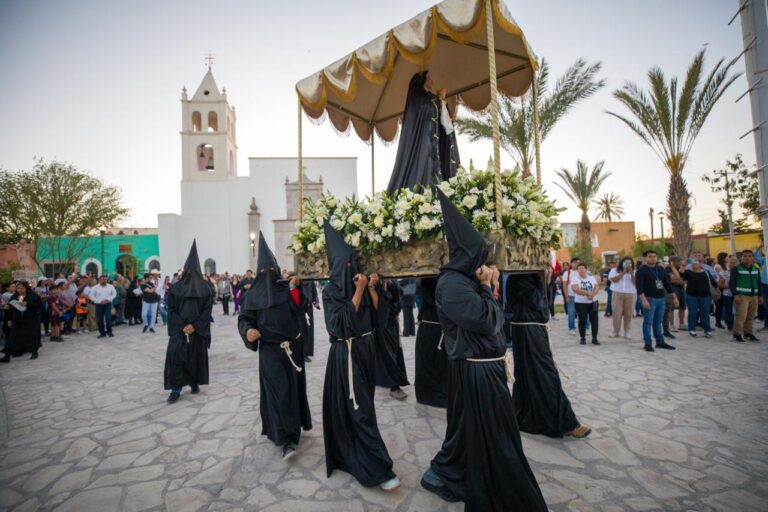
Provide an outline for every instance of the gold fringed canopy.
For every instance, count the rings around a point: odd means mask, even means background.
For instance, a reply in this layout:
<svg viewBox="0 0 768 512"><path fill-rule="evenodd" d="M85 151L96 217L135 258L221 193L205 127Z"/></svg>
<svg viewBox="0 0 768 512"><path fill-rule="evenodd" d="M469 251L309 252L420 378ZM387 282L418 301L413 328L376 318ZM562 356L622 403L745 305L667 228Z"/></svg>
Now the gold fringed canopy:
<svg viewBox="0 0 768 512"><path fill-rule="evenodd" d="M499 91L510 97L521 97L529 88L538 63L521 30L510 14L502 0L444 0L319 71L299 81L296 86L302 109L311 119L322 119L326 114L339 132L346 132L351 124L358 136L365 141L369 141L374 130L385 141L392 141L397 135L399 123L404 107L409 80L417 72L428 68L436 88L446 88L449 106L454 115L459 101L470 109L478 111L487 108L491 100L486 11L491 6L497 82Z"/></svg>

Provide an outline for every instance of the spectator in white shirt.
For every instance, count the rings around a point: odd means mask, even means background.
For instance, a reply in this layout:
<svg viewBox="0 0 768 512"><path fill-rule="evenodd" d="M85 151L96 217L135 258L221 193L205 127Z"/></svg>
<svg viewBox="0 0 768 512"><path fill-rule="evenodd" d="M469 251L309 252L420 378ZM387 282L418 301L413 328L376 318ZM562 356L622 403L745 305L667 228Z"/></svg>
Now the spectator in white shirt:
<svg viewBox="0 0 768 512"><path fill-rule="evenodd" d="M613 332L610 338L616 338L620 336L621 325L623 319L624 339L631 339L630 328L633 310L636 301L637 293L635 282L635 272L634 263L631 257L626 257L621 260L617 266L610 271L608 278L611 283L612 295L612 308Z"/></svg>
<svg viewBox="0 0 768 512"><path fill-rule="evenodd" d="M109 283L107 275L102 275L99 280L99 285L90 288L89 299L95 304L99 334L98 338L113 337L112 328L112 318L111 311L113 302L116 297L117 293L113 285Z"/></svg>

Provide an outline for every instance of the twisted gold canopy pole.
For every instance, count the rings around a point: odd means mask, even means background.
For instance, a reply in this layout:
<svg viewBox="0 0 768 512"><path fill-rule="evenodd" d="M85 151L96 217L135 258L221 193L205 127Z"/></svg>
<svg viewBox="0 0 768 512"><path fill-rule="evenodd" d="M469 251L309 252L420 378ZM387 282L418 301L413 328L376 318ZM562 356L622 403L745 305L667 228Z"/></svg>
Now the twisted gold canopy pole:
<svg viewBox="0 0 768 512"><path fill-rule="evenodd" d="M371 177L372 181L371 186L371 198L375 193L375 131L372 131L371 138Z"/></svg>
<svg viewBox="0 0 768 512"><path fill-rule="evenodd" d="M540 151L540 132L539 123L538 100L538 93L536 73L532 66L531 70L532 78L532 97L533 119L534 140L535 148L536 180L538 184L541 185L541 174Z"/></svg>
<svg viewBox="0 0 768 512"><path fill-rule="evenodd" d="M489 69L489 74L491 97L490 105L491 111L493 146L494 155L493 160L495 175L495 198L496 224L498 229L502 229L502 192L500 162L500 136L498 102L497 75L495 53L494 30L492 0L485 0L485 8Z"/></svg>
<svg viewBox="0 0 768 512"><path fill-rule="evenodd" d="M298 165L298 212L299 222L301 222L303 218L303 170L302 147L302 106L300 98L298 101L298 159L297 157Z"/></svg>

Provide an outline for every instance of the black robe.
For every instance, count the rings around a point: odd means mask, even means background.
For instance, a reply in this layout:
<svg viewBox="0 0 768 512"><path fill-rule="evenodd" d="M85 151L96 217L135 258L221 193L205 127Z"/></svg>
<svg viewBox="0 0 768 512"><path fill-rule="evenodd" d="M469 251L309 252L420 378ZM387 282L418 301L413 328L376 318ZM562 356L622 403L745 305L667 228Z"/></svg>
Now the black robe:
<svg viewBox="0 0 768 512"><path fill-rule="evenodd" d="M504 321L502 308L495 300L489 287L482 286L473 278L463 273L444 269L439 278L436 293L437 308L445 333L444 343L449 357L447 427L444 445L431 463L431 467L453 494L465 502L465 511L518 511L534 512L547 510L542 494L525 456L515 416L503 361L487 362L471 362L467 358L489 359L503 356L506 351L502 331Z"/></svg>
<svg viewBox="0 0 768 512"><path fill-rule="evenodd" d="M364 486L371 487L379 485L395 477L392 461L379 431L374 404L376 361L373 331L374 319L368 295L356 312L352 301L330 292L327 286L323 293L323 307L326 326L332 343L328 357L323 394L323 432L325 448L327 476L337 469L350 473ZM345 339L356 338L351 341L352 351L353 386L357 409L350 398L348 366L348 346Z"/></svg>
<svg viewBox="0 0 768 512"><path fill-rule="evenodd" d="M549 313L546 292L541 284L540 277L535 274L528 274L520 276L514 274L507 277L505 310L508 321L509 338L513 347L515 383L513 387L513 401L520 430L532 434L542 434L549 437L560 438L565 434L578 426L579 422L563 389L559 373L555 365L549 343L546 325L516 325L514 324L531 322L545 324L549 321Z"/></svg>
<svg viewBox="0 0 768 512"><path fill-rule="evenodd" d="M301 323L302 327L301 338L304 352L303 356L314 356L314 304L318 303L318 297L316 283L313 281L305 281L301 283L301 291L303 296L306 297L306 303L303 314L301 316Z"/></svg>
<svg viewBox="0 0 768 512"><path fill-rule="evenodd" d="M435 295L436 278L422 278L420 284L419 289L422 299L422 306L419 310L418 318L419 322L416 338L415 355L415 389L417 403L443 408L447 408L448 378L448 359L442 343L443 339L443 332L440 324L435 302Z"/></svg>
<svg viewBox="0 0 768 512"><path fill-rule="evenodd" d="M282 446L288 443L299 444L301 430L310 430L312 426L306 391L306 372L304 367L301 324L304 320L303 314L305 307L305 300L300 296L301 304L296 304L292 297L273 307L255 310L241 310L238 320L238 329L246 348L259 352L260 412L262 423L262 433L278 446ZM261 339L252 343L247 341L247 331L253 327L261 332ZM289 347L293 364L287 353L280 345L286 341L290 342ZM294 364L299 367L300 371L295 368Z"/></svg>
<svg viewBox="0 0 768 512"><path fill-rule="evenodd" d="M428 188L455 175L460 164L455 131L448 135L440 122L441 100L438 96L424 89L423 80L419 80L420 73L412 77L404 112L395 162L387 191L391 195L400 188L413 189L419 187Z"/></svg>
<svg viewBox="0 0 768 512"><path fill-rule="evenodd" d="M26 295L23 302L27 305L25 312L21 312L11 305L4 316L5 323L10 320L12 324L2 352L13 357L22 355L26 353L37 353L41 345L41 328L42 302L38 294L30 290ZM14 294L9 301L19 300L18 294Z"/></svg>
<svg viewBox="0 0 768 512"><path fill-rule="evenodd" d="M375 332L376 362L376 385L389 388L409 385L400 337L398 318L400 312L399 289L396 283L392 282L385 290L383 284L376 285L379 299L377 314L377 328Z"/></svg>
<svg viewBox="0 0 768 512"><path fill-rule="evenodd" d="M167 390L188 385L207 385L209 381L208 351L211 342L210 325L210 318L213 305L213 294L203 297L192 297L184 298L170 292L167 296L168 320L168 330L169 340L166 355L164 378L164 388ZM195 331L187 337L183 332L183 328L189 324L193 325Z"/></svg>
<svg viewBox="0 0 768 512"><path fill-rule="evenodd" d="M127 289L125 302L124 317L126 321L144 322L141 317L142 303L142 295L134 295L134 289L139 288L137 283L134 279L129 285Z"/></svg>

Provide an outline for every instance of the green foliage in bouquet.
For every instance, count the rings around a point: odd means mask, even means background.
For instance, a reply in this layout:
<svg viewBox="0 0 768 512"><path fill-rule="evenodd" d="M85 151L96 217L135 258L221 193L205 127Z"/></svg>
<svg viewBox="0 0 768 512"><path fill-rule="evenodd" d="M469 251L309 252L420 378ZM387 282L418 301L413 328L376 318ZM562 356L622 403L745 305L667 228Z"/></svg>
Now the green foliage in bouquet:
<svg viewBox="0 0 768 512"><path fill-rule="evenodd" d="M401 189L391 196L384 191L358 202L354 197L341 200L325 193L317 202L307 202L304 207L304 217L297 223L298 231L292 236L293 242L291 248L294 253L308 252L314 254L326 251L322 222L326 219L358 253L374 253L386 248L397 248L414 239L441 238L443 221L438 197L432 190L414 191ZM560 211L532 177L523 178L518 170L502 172L502 226L511 236L528 237L553 248L558 247L560 235L557 225L557 216ZM468 170L461 168L455 177L440 183L439 187L481 233L497 228L495 220L495 177L492 170L477 170L471 163Z"/></svg>

